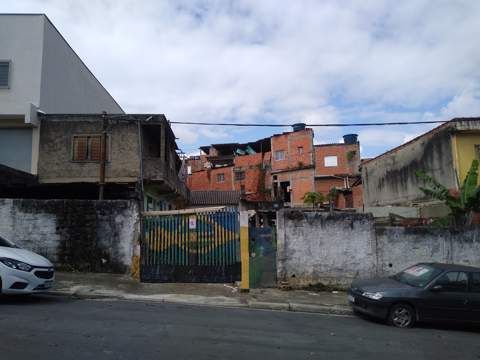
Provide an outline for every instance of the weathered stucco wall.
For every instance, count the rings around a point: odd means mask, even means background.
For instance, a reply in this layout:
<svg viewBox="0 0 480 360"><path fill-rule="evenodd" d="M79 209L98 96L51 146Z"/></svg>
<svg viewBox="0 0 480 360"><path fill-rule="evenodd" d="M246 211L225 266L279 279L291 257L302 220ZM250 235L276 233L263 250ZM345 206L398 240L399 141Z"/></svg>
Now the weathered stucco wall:
<svg viewBox="0 0 480 360"><path fill-rule="evenodd" d="M285 282L294 287L299 287L318 284L327 284L339 286L346 286L355 278L390 275L418 262L444 262L480 266L480 228L468 229L460 231L418 227L377 227L371 214L360 214L338 213L332 214L303 210L284 209L277 213L277 281Z"/></svg>
<svg viewBox="0 0 480 360"><path fill-rule="evenodd" d="M375 275L375 241L373 217L369 214L341 213L331 214L312 211L306 211L285 209L277 212L277 277L279 282L286 281L293 286L303 286L320 283L326 284L345 285L357 277L367 277Z"/></svg>
<svg viewBox="0 0 480 360"><path fill-rule="evenodd" d="M58 119L42 119L41 125L40 146L38 173L40 182L47 183L84 182L99 182L99 162L78 162L72 161L73 153L73 135L102 134L102 120L100 116L82 117L69 116L63 117L59 115ZM113 122L108 131L109 137L109 154L106 166L106 181L113 182L136 182L140 172L140 165L138 146L138 128L136 122Z"/></svg>
<svg viewBox="0 0 480 360"><path fill-rule="evenodd" d="M480 266L480 229L476 228L457 231L446 229L439 229L423 227L376 227L378 266L378 275L390 275L418 262L432 262L455 263L476 266Z"/></svg>
<svg viewBox="0 0 480 360"><path fill-rule="evenodd" d="M423 181L418 179L414 172L419 171L424 171L449 188L457 188L457 183L453 160L453 154L451 142L450 128L446 128L426 134L422 137L391 152L385 154L362 165L362 178L364 194L364 206L403 205L409 205L413 202L425 200L424 194L418 188L424 185Z"/></svg>
<svg viewBox="0 0 480 360"><path fill-rule="evenodd" d="M101 201L87 200L32 200L0 199L0 232L19 246L41 254L50 259L57 267L71 270L105 272L129 272L131 267L134 248L137 243L139 232L139 218L138 207L136 201L118 200Z"/></svg>

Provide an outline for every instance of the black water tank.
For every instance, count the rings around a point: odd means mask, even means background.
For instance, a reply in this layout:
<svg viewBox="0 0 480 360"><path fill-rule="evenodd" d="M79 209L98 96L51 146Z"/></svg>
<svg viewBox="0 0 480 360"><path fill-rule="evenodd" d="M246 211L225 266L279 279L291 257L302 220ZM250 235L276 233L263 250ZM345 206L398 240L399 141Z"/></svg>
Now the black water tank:
<svg viewBox="0 0 480 360"><path fill-rule="evenodd" d="M304 123L296 123L292 125L292 126L294 132L298 131L305 130L306 126L306 124Z"/></svg>
<svg viewBox="0 0 480 360"><path fill-rule="evenodd" d="M347 134L343 136L344 142L344 143L349 145L354 144L356 144L358 141L358 135L356 134Z"/></svg>

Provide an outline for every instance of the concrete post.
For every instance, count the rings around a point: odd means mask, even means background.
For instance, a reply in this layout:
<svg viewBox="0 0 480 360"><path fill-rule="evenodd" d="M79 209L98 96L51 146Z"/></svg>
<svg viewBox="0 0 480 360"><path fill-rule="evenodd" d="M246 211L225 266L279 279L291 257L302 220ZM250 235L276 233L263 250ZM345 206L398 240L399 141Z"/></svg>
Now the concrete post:
<svg viewBox="0 0 480 360"><path fill-rule="evenodd" d="M241 264L241 291L249 291L249 250L248 215L248 211L240 211L240 242Z"/></svg>

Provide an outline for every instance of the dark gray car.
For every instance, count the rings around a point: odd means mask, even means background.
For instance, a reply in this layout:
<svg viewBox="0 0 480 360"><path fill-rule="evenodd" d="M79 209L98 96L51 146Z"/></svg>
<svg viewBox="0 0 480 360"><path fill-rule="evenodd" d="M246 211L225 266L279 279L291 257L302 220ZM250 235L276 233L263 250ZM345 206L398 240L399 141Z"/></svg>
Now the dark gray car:
<svg viewBox="0 0 480 360"><path fill-rule="evenodd" d="M433 263L419 263L391 277L366 280L357 280L353 282L348 293L349 302L356 313L360 313L386 320L392 325L403 328L413 326L416 321L435 321L480 322L480 268L460 265Z"/></svg>

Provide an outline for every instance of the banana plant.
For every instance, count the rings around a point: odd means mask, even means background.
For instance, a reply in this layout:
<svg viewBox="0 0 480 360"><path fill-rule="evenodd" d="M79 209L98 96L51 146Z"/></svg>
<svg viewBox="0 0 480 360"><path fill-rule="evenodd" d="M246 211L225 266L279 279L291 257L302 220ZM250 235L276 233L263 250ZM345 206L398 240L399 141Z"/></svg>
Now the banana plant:
<svg viewBox="0 0 480 360"><path fill-rule="evenodd" d="M473 160L470 168L459 190L459 195L453 195L446 186L443 185L427 174L421 171L417 171L416 175L419 179L423 180L428 187L419 187L420 190L427 196L444 202L450 209L456 225L464 224L467 225L471 224L473 213L480 211L480 186L478 186L478 170L479 164L478 160Z"/></svg>

